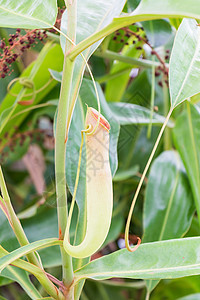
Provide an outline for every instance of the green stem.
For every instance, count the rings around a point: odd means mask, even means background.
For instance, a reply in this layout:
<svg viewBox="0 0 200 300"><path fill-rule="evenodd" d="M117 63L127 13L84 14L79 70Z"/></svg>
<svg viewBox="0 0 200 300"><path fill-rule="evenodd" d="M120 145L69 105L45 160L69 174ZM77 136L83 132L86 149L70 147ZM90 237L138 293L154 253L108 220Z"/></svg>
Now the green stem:
<svg viewBox="0 0 200 300"><path fill-rule="evenodd" d="M158 18L158 16L147 15L145 14L143 15L139 15L127 17L122 17L120 18L120 22L118 21L116 22L114 21L107 26L91 35L87 38L79 43L72 51L70 51L69 55L70 59L74 60L77 56L90 46L94 44L96 42L109 35L110 34L123 27L129 26L135 22L145 21Z"/></svg>
<svg viewBox="0 0 200 300"><path fill-rule="evenodd" d="M45 273L45 271L38 267L23 260L19 259L14 262L13 261L13 265L26 271L34 275L38 280L44 288L48 294L56 299L60 300L62 299L64 300L64 296L63 295L54 284L50 281ZM0 246L0 257L6 256L10 252L7 252L4 248Z"/></svg>
<svg viewBox="0 0 200 300"><path fill-rule="evenodd" d="M6 215L15 234L21 246L24 246L29 244L29 242L27 238L20 222L15 212L11 203L10 199L5 182L3 175L3 173L1 167L0 168L0 186L3 198L3 203L7 211L8 212L4 214ZM31 254L27 254L27 258L29 261L31 263L40 267L41 267L41 265L37 258L35 253L29 253ZM1 198L0 200L1 202Z"/></svg>
<svg viewBox="0 0 200 300"><path fill-rule="evenodd" d="M148 60L141 59L137 59L130 57L125 56L119 53L114 52L109 50L107 50L103 52L101 51L97 51L93 54L96 56L109 59L112 60L117 60L134 66L146 68L152 68L152 66L157 67L161 65L159 64L161 63Z"/></svg>
<svg viewBox="0 0 200 300"><path fill-rule="evenodd" d="M67 215L68 217L67 204L66 179L65 172L66 148L65 140L68 133L66 129L69 112L69 107L72 81L74 65L74 62L69 59L66 54L65 55L61 88L60 97L58 106L57 123L56 127L55 148L55 170L56 182L57 204L58 218L59 234L59 238L63 241L67 222ZM61 251L63 272L63 281L66 286L70 286L73 281L73 272L72 259L65 251L63 247L61 247ZM74 41L75 40L76 26L76 0L73 0L72 3L70 1L66 1L67 6L68 18L68 29L67 34L70 39ZM65 54L74 46L66 39L66 45Z"/></svg>
<svg viewBox="0 0 200 300"><path fill-rule="evenodd" d="M150 298L150 292L147 291L146 295L145 300L149 300Z"/></svg>

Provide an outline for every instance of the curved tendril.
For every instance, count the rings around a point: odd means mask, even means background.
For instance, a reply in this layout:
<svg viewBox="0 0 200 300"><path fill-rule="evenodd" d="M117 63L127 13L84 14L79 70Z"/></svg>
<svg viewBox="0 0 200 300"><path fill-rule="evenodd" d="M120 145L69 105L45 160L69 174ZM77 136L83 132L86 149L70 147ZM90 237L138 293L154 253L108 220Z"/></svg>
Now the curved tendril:
<svg viewBox="0 0 200 300"><path fill-rule="evenodd" d="M23 77L18 77L16 78L15 78L11 81L10 82L7 87L7 91L11 96L16 97L19 95L12 92L11 93L11 88L14 83L18 81L24 88L32 89L33 90L31 93L25 94L22 98L22 99L28 97L33 97L31 100L32 103L29 104L31 104L33 103L35 99L37 94L44 90L53 80L53 78L49 78L51 79L43 86L37 90L35 89L35 85L34 81L30 80L29 78ZM26 101L28 105L28 102L29 100L22 100L17 102L19 103L17 104L24 104L25 102Z"/></svg>
<svg viewBox="0 0 200 300"><path fill-rule="evenodd" d="M132 249L129 244L129 230L132 216L134 208L136 202L141 188L146 175L151 163L155 153L160 141L165 128L173 111L174 107L172 106L169 111L162 126L155 143L151 153L144 170L138 185L133 199L132 202L129 212L126 224L125 233L125 244L128 251L132 252Z"/></svg>
<svg viewBox="0 0 200 300"><path fill-rule="evenodd" d="M133 252L136 251L141 243L141 240L138 236L137 238L137 244L133 247L131 247L129 243L129 239L126 239L125 237L125 245L127 249L129 252Z"/></svg>
<svg viewBox="0 0 200 300"><path fill-rule="evenodd" d="M26 88L34 90L33 91L33 92L26 95L25 96L25 97L30 96L34 96L35 99L35 85L33 81L28 78L24 77L17 77L10 81L7 87L7 91L11 96L16 97L19 95L17 94L15 94L11 92L11 87L14 83L18 81L22 86Z"/></svg>

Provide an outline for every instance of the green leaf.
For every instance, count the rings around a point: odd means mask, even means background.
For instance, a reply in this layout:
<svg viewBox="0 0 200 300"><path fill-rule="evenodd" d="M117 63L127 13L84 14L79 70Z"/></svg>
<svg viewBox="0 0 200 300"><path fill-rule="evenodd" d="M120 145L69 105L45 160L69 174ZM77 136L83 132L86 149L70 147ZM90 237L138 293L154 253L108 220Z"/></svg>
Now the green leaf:
<svg viewBox="0 0 200 300"><path fill-rule="evenodd" d="M185 276L200 274L200 260L199 253L200 237L193 238L188 238L141 244L135 253L128 252L127 249L120 250L93 261L75 272L75 282L76 282L84 278L89 278L99 280L117 277L121 278L144 279L152 279L177 278Z"/></svg>
<svg viewBox="0 0 200 300"><path fill-rule="evenodd" d="M14 0L16 1L8 0L0 0L0 26L10 28L23 28L27 29L44 28L48 28L54 25L56 20L57 12L57 0L39 0L35 1L25 0Z"/></svg>
<svg viewBox="0 0 200 300"><path fill-rule="evenodd" d="M21 257L27 254L35 251L40 249L52 246L58 245L62 246L62 241L55 238L49 238L51 239L46 239L37 241L29 244L25 246L21 247L17 249L5 256L0 258L0 274L3 270L3 269L16 260Z"/></svg>
<svg viewBox="0 0 200 300"><path fill-rule="evenodd" d="M175 28L177 31L182 21L182 18L170 18L169 20L171 25L175 27Z"/></svg>
<svg viewBox="0 0 200 300"><path fill-rule="evenodd" d="M167 44L167 43L172 35L172 29L168 21L164 20L151 20L153 21L148 21L142 22L142 25L144 29L148 39L150 43L153 47L158 47Z"/></svg>
<svg viewBox="0 0 200 300"><path fill-rule="evenodd" d="M186 173L183 165L177 152L173 151L164 152L153 162L149 176L145 197L143 220L144 226L144 233L143 242L149 242L165 240L173 238L179 238L183 236L188 229L190 227L194 211L194 206L193 199ZM147 282L147 287L150 292L156 286L159 281L151 281L153 280Z"/></svg>
<svg viewBox="0 0 200 300"><path fill-rule="evenodd" d="M12 280L19 283L19 284L27 294L30 298L34 300L41 299L41 295L40 294L32 283L28 275L24 270L14 267L8 266L4 271L3 269L2 276L3 276Z"/></svg>
<svg viewBox="0 0 200 300"><path fill-rule="evenodd" d="M200 114L198 110L192 105L187 102L187 109L185 109L181 115L177 118L175 127L173 131L173 135L174 141L176 148L179 152L187 172L196 206L198 217L200 222L200 151L199 153L200 145Z"/></svg>
<svg viewBox="0 0 200 300"><path fill-rule="evenodd" d="M199 286L200 288L200 280L199 276L186 276L188 277L184 277L171 280L162 280L159 285L155 290L154 292L150 298L155 299L153 300L167 299L176 300L183 296L190 295L195 293L199 293L200 291Z"/></svg>
<svg viewBox="0 0 200 300"><path fill-rule="evenodd" d="M91 35L105 27L112 22L113 18L117 17L121 12L123 8L126 1L124 0L112 0L108 1L104 0L98 0L94 1L90 0L78 0L77 3L78 10L77 11L77 21L76 40L76 44L77 44ZM62 18L62 22L61 27L63 32L67 33L67 11L65 11ZM101 43L99 42L94 45L89 49L87 49L86 53L90 52L90 55L98 46ZM61 36L61 44L64 51L65 48L65 38Z"/></svg>
<svg viewBox="0 0 200 300"><path fill-rule="evenodd" d="M168 16L179 17L183 17L187 16L193 18L199 18L200 14L200 6L199 8L200 1L198 0L191 0L189 3L188 1L176 0L176 5L174 5L174 1L172 0L158 1L160 0L142 0L140 4L134 12L133 10L132 16L142 15L141 16L141 17L145 18L153 18L151 19L170 17Z"/></svg>
<svg viewBox="0 0 200 300"><path fill-rule="evenodd" d="M46 203L44 206L39 208L37 214L33 217L21 221L26 234L30 242L37 241L39 239L52 238L58 235L58 231L57 218L56 208L48 207L47 208ZM20 246L4 214L0 210L0 244L9 251L12 251ZM44 249L40 250L40 254L44 267L51 267L60 265L61 263L60 251L58 246Z"/></svg>
<svg viewBox="0 0 200 300"><path fill-rule="evenodd" d="M200 74L200 29L197 25L197 21L189 19L184 19L181 24L178 30L174 43L170 60L169 77L169 82L171 99L171 103L172 107L175 107L186 99L191 97L200 92L200 88L198 82Z"/></svg>
<svg viewBox="0 0 200 300"><path fill-rule="evenodd" d="M176 0L176 5L174 4L174 0L167 0L163 1L157 0L143 0L137 8L130 14L122 14L124 15L114 19L112 23L105 28L97 32L90 36L79 44L78 46L74 48L70 54L70 59L75 57L90 45L101 39L109 34L110 34L118 29L131 25L132 23L150 20L165 18L174 17L172 18L180 17L184 17L200 19L200 0L194 0L188 1Z"/></svg>
<svg viewBox="0 0 200 300"><path fill-rule="evenodd" d="M178 153L174 151L165 151L153 162L149 176L145 197L143 221L144 225L144 233L143 242L150 242L182 237L190 227L194 211L194 205L191 191L186 172Z"/></svg>
<svg viewBox="0 0 200 300"><path fill-rule="evenodd" d="M129 125L134 124L147 125L151 122L155 125L159 125L164 123L165 119L166 118L156 113L153 114L152 121L151 118L151 111L145 107L134 104L128 103L120 102L118 103L110 103L108 104L112 112L113 116L113 118L117 120L118 121L120 125ZM173 127L174 125L171 119L168 123L168 127Z"/></svg>

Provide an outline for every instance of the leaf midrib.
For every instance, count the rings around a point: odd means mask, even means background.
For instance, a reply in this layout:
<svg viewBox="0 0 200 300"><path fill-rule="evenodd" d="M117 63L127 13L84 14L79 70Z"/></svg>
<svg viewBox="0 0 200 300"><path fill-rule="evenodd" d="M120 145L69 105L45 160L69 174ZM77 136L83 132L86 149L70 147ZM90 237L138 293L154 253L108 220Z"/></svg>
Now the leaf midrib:
<svg viewBox="0 0 200 300"><path fill-rule="evenodd" d="M114 271L110 271L97 273L90 273L82 275L77 276L75 280L77 281L84 278L89 278L95 276L108 276L113 275L113 277L117 275L118 276L119 274L119 276L123 274L132 274L145 273L149 272L153 273L156 271L164 271L173 270L190 269L193 267L200 267L200 263L196 264L182 266L179 266L163 268L147 269L137 270L133 270L117 271L119 272Z"/></svg>

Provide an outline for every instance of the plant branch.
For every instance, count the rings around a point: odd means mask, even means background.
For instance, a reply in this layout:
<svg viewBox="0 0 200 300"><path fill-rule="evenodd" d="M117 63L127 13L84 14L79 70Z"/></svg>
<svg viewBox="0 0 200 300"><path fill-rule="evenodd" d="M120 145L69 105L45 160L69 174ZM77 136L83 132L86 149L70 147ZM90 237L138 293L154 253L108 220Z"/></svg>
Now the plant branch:
<svg viewBox="0 0 200 300"><path fill-rule="evenodd" d="M1 204L1 207L7 218L21 246L24 246L29 244L29 242L27 238L19 220L15 212L11 203L10 199L5 182L3 174L1 167L0 168L0 187L2 195L3 201L3 207ZM31 253L26 255L29 262L40 267L41 267L41 265L37 258L35 253ZM0 200L2 203L1 199Z"/></svg>
<svg viewBox="0 0 200 300"><path fill-rule="evenodd" d="M49 279L47 274L45 274L45 271L37 266L36 266L25 261L20 259L19 259L12 263L12 265L22 269L34 275L38 280L44 288L49 295L58 300L64 300L64 296L63 295L55 285ZM6 255L10 253L8 252L1 246L0 247L0 257L6 256Z"/></svg>
<svg viewBox="0 0 200 300"><path fill-rule="evenodd" d="M118 21L114 21L110 24L104 28L97 32L96 32L84 40L82 41L71 50L69 54L69 58L73 60L81 53L86 49L93 44L98 41L119 29L123 27L129 26L135 22L145 21L159 18L157 16L139 15L135 15L137 16L126 17L122 17L120 18L120 22Z"/></svg>
<svg viewBox="0 0 200 300"><path fill-rule="evenodd" d="M69 107L72 81L74 65L74 62L67 57L66 53L75 46L66 39L65 55L62 80L61 87L60 97L58 106L57 123L56 127L55 148L55 170L56 182L57 204L58 217L59 235L59 239L63 240L67 223L67 214L68 216L67 205L66 178L65 173L66 151L66 145L65 141L67 134L66 129L69 112ZM69 287L73 280L73 272L72 259L65 251L63 247L61 247L61 251L63 271L63 281L65 285ZM67 1L68 22L67 27L68 28L67 35L72 41L75 41L76 29L76 0L73 0L73 2Z"/></svg>

